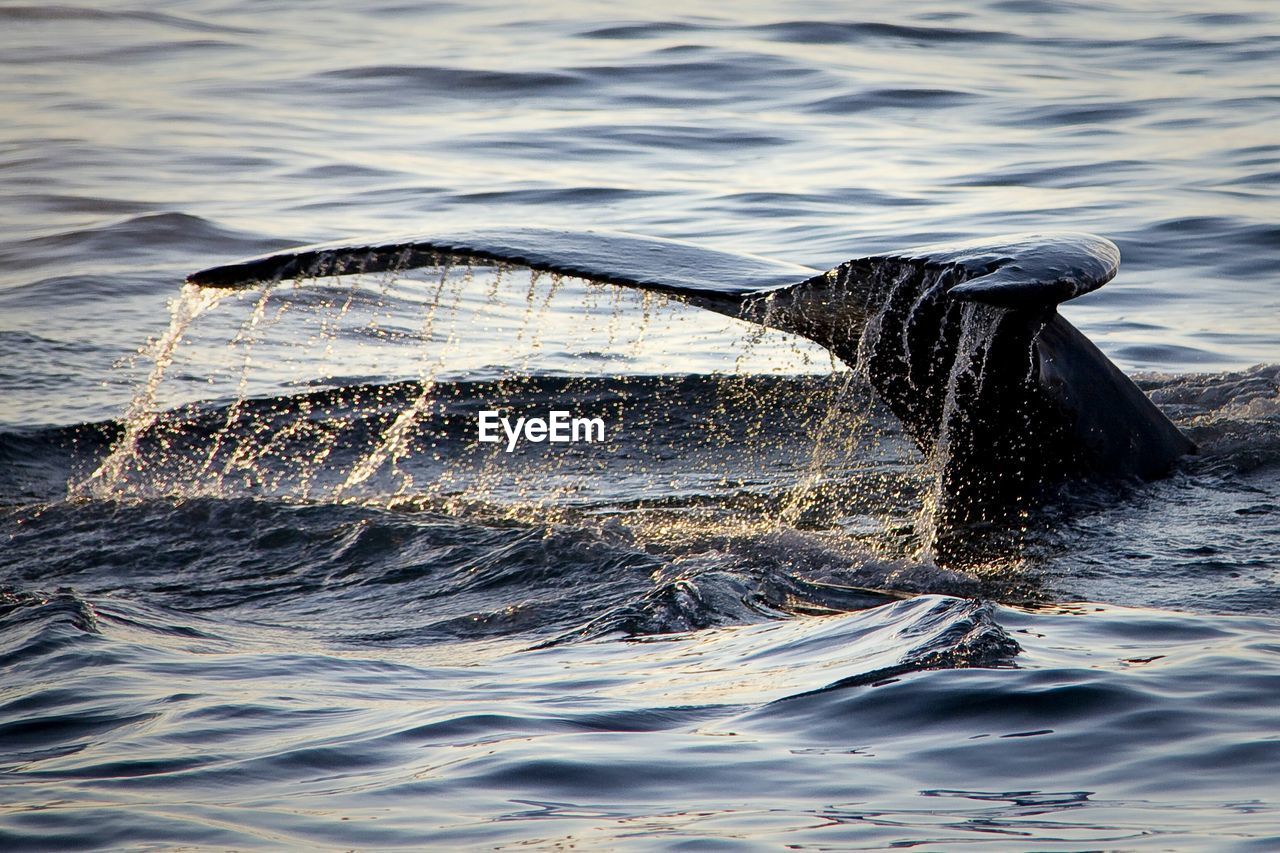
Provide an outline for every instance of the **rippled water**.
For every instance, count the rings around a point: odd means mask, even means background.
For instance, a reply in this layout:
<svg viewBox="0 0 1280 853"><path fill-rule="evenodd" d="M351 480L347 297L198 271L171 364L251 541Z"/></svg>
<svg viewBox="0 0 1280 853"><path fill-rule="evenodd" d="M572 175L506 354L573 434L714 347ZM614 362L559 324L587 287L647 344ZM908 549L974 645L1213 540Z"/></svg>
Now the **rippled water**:
<svg viewBox="0 0 1280 853"><path fill-rule="evenodd" d="M6 849L165 847L708 847L1268 850L1280 845L1280 405L1277 177L1280 173L1280 19L1272 3L1166 4L734 4L730 10L669 6L271 3L0 5L0 686L0 840ZM625 229L824 267L873 251L1019 230L1086 229L1115 239L1124 257L1117 280L1063 308L1198 444L1202 452L1158 484L1074 487L1032 520L1018 547L973 566L941 568L919 546L929 474L893 419L820 349L675 304L513 270L468 269L312 282L206 300L178 286L190 270L272 248L375 232L453 230L464 225ZM511 454L473 441L476 412L487 407L584 409L611 424L602 445L528 445Z"/></svg>

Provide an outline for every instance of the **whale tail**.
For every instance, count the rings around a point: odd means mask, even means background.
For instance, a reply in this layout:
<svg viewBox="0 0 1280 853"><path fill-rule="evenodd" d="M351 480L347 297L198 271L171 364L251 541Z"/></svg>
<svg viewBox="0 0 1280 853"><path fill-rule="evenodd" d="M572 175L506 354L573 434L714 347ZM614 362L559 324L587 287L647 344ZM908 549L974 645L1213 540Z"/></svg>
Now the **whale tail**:
<svg viewBox="0 0 1280 853"><path fill-rule="evenodd" d="M711 250L687 243L615 232L520 228L313 245L209 268L188 276L188 282L206 287L239 288L284 279L396 270L446 263L510 263L536 270L662 293L703 308L803 336L823 346L864 375L938 470L935 546L960 539L978 527L1006 527L1041 497L1048 486L1079 477L1159 477L1195 446L1091 342L1056 312L1056 305L1105 285L1117 272L1120 252L1109 240L1081 233L1019 234L972 242L933 245L853 259L826 272L762 257Z"/></svg>

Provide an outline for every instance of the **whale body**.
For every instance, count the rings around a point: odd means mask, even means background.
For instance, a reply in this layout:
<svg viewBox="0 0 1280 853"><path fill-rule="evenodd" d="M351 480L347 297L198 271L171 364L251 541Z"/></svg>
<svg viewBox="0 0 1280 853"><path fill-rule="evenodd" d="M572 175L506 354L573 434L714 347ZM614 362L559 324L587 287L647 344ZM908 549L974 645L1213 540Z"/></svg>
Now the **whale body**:
<svg viewBox="0 0 1280 853"><path fill-rule="evenodd" d="M1056 311L1058 304L1101 287L1115 276L1120 261L1118 247L1104 238L1082 233L1013 234L969 242L929 245L857 258L825 271L758 256L707 249L690 243L617 232L517 228L508 230L400 236L306 246L212 267L188 276L188 282L205 287L241 288L284 279L373 272L450 263L500 263L662 293L696 306L803 336L823 346L863 375L926 456L937 463L935 522L940 549L979 530L1012 525L1057 485L1073 479L1159 478L1196 447L1103 353Z"/></svg>

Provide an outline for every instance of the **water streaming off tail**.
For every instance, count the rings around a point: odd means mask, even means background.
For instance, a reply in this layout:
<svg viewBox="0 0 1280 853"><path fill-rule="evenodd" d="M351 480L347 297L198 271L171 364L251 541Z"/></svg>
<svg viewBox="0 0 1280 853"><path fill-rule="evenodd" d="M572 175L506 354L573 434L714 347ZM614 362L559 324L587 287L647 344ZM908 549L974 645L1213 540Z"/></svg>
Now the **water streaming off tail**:
<svg viewBox="0 0 1280 853"><path fill-rule="evenodd" d="M924 464L928 485L923 494L917 519L920 541L928 548L936 548L943 530L939 527L946 512L946 503L953 498L948 494L947 463L956 449L953 443L968 441L969 420L980 415L971 409L972 401L980 395L985 378L987 360L1002 310L975 303L966 303L960 309L959 331L953 359L947 372L939 430L932 452L926 455Z"/></svg>
<svg viewBox="0 0 1280 853"><path fill-rule="evenodd" d="M143 435L155 429L161 414L157 409L157 397L161 384L188 327L202 313L216 303L222 294L186 284L170 305L170 323L164 334L152 341L142 354L151 361L151 367L138 389L124 417L123 433L111 451L86 480L71 486L71 491L96 497L108 496L127 480L129 468L137 462L139 455L139 442Z"/></svg>
<svg viewBox="0 0 1280 853"><path fill-rule="evenodd" d="M880 539L890 516L909 521L906 497L916 489L912 450L873 409L869 388L825 351L794 336L727 319L661 297L520 270L457 265L425 270L416 275L370 275L280 283L262 290L227 293L215 311L216 292L188 290L174 303L171 329L148 353L153 363L110 450L70 490L73 496L106 499L258 495L296 501L366 503L553 521L569 514L619 518L645 538L786 525ZM521 442L509 452L505 435L496 443L479 442L478 416L489 409L510 417L544 417L555 410L604 421L604 441L563 444Z"/></svg>

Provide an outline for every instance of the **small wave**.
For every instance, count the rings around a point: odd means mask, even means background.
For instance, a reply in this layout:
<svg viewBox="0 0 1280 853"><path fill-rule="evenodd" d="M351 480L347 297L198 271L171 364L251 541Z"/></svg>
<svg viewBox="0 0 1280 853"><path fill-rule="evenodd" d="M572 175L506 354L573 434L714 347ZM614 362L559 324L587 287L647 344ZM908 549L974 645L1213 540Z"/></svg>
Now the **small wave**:
<svg viewBox="0 0 1280 853"><path fill-rule="evenodd" d="M1037 186L1057 188L1087 188L1096 186L1103 177L1110 176L1117 178L1139 172L1149 167L1147 163L1131 160L1116 160L1084 163L1075 166L1049 165L1038 166L1026 163L1016 163L990 171L985 171L955 179L951 183L958 186Z"/></svg>
<svg viewBox="0 0 1280 853"><path fill-rule="evenodd" d="M769 38L790 43L811 44L852 44L896 40L927 44L978 43L997 44L1018 38L1009 32L940 26L893 24L881 22L860 22L842 23L823 21L789 21L758 26L753 29Z"/></svg>
<svg viewBox="0 0 1280 853"><path fill-rule="evenodd" d="M97 23L104 22L139 23L155 24L168 28L188 31L245 34L253 31L167 13L136 10L106 10L82 6L64 5L45 5L39 6L15 5L0 7L0 20L7 20L16 24L42 22L69 22L88 21Z"/></svg>
<svg viewBox="0 0 1280 853"><path fill-rule="evenodd" d="M597 65L581 67L578 71L612 92L619 101L639 104L672 105L717 102L741 97L734 92L749 84L754 97L762 98L772 91L791 93L798 86L814 86L831 78L826 74L781 57L764 53L743 53L699 48L697 52L701 58L678 61L668 57L626 65Z"/></svg>
<svg viewBox="0 0 1280 853"><path fill-rule="evenodd" d="M1131 236L1134 242L1145 240L1161 247L1180 241L1194 239L1207 245L1212 242L1215 252L1224 253L1229 246L1241 250L1261 250L1271 255L1280 244L1280 227L1272 223L1259 222L1230 216L1199 216L1165 220L1150 224L1140 234ZM1254 251L1255 257L1260 252Z"/></svg>
<svg viewBox="0 0 1280 853"><path fill-rule="evenodd" d="M1018 109L1002 117L1008 122L1019 126L1028 125L1046 128L1066 128L1085 127L1096 131L1099 126L1122 125L1127 121L1144 117L1156 108L1159 104L1127 101L1043 104Z"/></svg>
<svg viewBox="0 0 1280 853"><path fill-rule="evenodd" d="M79 42L47 44L30 47L26 52L7 52L6 59L11 62L48 62L59 59L86 65L94 64L106 67L126 63L169 62L182 58L190 62L210 61L217 53L238 51L241 46L229 40L213 39L187 39L182 41L164 40L148 43L135 43L124 45L96 44L91 48ZM77 93L66 100L47 103L47 110L82 114L87 105Z"/></svg>
<svg viewBox="0 0 1280 853"><path fill-rule="evenodd" d="M188 265L192 251L218 257L226 252L263 251L280 246L280 242L222 228L201 217L179 212L157 212L138 215L100 225L74 229L29 239L9 245L0 252L0 267L26 268L55 265L62 271L80 266L102 271L126 266L136 270L138 259L144 259L149 267L155 266L156 250L180 247ZM68 256L82 259L75 263L68 263Z"/></svg>
<svg viewBox="0 0 1280 853"><path fill-rule="evenodd" d="M10 196L13 202L38 210L54 213L83 213L103 215L152 214L153 206L147 203L126 199L51 193L27 193Z"/></svg>
<svg viewBox="0 0 1280 853"><path fill-rule="evenodd" d="M1190 366L1217 363L1225 357L1223 353L1210 351L1200 348L1182 345L1154 344L1133 344L1114 348L1111 352L1113 358L1123 359L1125 363L1137 365L1147 365Z"/></svg>
<svg viewBox="0 0 1280 853"><path fill-rule="evenodd" d="M616 203L662 194L646 189L602 186L572 186L568 187L518 188L465 193L453 197L463 203L537 204L561 208L566 206Z"/></svg>
<svg viewBox="0 0 1280 853"><path fill-rule="evenodd" d="M7 629L16 629L25 624L56 624L67 625L82 633L100 633L96 614L90 604L83 598L69 591L49 594L12 590L0 591L0 619L4 620ZM8 642L13 636L5 632L0 634Z"/></svg>
<svg viewBox="0 0 1280 853"><path fill-rule="evenodd" d="M580 74L570 71L516 71L460 68L441 66L403 66L373 65L326 71L314 76L311 81L331 91L345 91L366 98L376 97L389 86L394 92L386 92L386 97L395 97L397 106L403 106L404 98L419 95L457 99L484 96L524 97L543 94L552 95L583 88L584 80ZM343 88L343 83L360 84Z"/></svg>
<svg viewBox="0 0 1280 853"><path fill-rule="evenodd" d="M942 108L967 105L979 98L975 94L957 90L925 88L901 88L897 89L872 89L852 94L824 98L809 104L808 109L814 112L836 115L847 115L869 110L892 109L935 110Z"/></svg>
<svg viewBox="0 0 1280 853"><path fill-rule="evenodd" d="M759 531L714 533L695 523L687 530L663 524L661 540L646 539L640 525L627 534L646 543L646 549L665 558L662 567L653 573L651 586L642 596L623 602L558 638L556 642L621 634L630 636L689 631L803 615L829 614L868 609L920 594L999 595L992 585L1006 585L1008 576L988 583L966 573L941 568L929 562L875 554L847 538L764 525ZM627 529L625 520L617 519L613 529Z"/></svg>
<svg viewBox="0 0 1280 853"><path fill-rule="evenodd" d="M697 25L676 21L663 21L609 26L593 28L582 32L580 36L584 38L613 39L620 40L657 37L672 34L696 31L704 28Z"/></svg>

